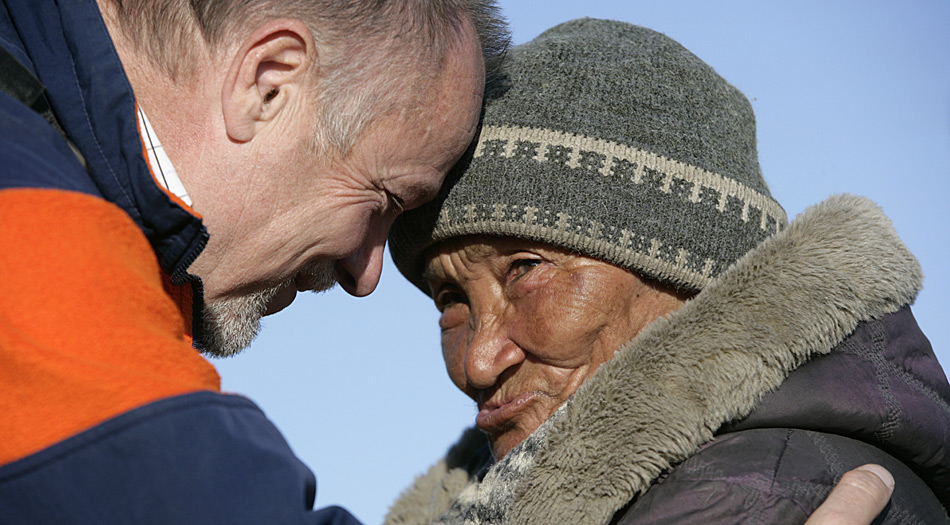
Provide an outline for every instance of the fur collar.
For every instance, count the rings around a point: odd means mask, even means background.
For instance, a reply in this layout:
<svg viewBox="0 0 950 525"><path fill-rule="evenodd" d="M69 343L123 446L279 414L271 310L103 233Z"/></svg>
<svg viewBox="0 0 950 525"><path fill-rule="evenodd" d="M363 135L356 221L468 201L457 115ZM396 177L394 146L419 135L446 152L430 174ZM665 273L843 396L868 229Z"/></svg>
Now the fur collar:
<svg viewBox="0 0 950 525"><path fill-rule="evenodd" d="M854 330L859 322L891 313L914 301L923 279L919 265L881 210L867 199L848 195L834 197L807 210L784 231L763 242L676 312L651 324L639 336L622 347L558 412L478 481L471 464L484 439L475 429L467 432L444 460L437 463L396 501L386 523L607 523L618 509L648 488L663 471L693 454L723 423L746 416L764 394L778 387L790 372L813 356L827 353Z"/></svg>

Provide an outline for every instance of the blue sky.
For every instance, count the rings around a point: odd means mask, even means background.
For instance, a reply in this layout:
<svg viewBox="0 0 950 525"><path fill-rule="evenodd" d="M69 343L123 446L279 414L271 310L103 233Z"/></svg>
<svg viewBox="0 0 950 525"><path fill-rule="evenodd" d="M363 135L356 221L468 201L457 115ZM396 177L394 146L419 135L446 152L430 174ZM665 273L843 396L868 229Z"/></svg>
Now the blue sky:
<svg viewBox="0 0 950 525"><path fill-rule="evenodd" d="M501 6L510 22L517 45L558 23L583 16L624 20L658 30L681 42L747 95L757 114L760 165L773 193L791 217L834 193L856 193L879 202L924 268L925 286L913 310L944 366L950 365L950 279L947 275L950 171L950 6L945 0L877 1L716 2L686 1L502 1ZM379 523L391 501L474 421L474 406L448 380L440 357L436 311L429 300L400 276L387 256L381 286L369 297L355 300L338 289L319 296L301 297L287 311L265 319L265 331L248 351L234 359L216 362L226 390L252 397L280 428L297 454L315 471L318 479L317 505L341 504L367 523Z"/></svg>

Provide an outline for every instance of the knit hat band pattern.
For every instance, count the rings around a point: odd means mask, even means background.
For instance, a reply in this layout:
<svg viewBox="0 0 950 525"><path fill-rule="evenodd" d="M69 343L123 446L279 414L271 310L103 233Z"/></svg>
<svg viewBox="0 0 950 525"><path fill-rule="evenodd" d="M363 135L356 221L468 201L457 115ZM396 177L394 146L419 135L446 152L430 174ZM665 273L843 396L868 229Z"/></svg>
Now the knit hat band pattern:
<svg viewBox="0 0 950 525"><path fill-rule="evenodd" d="M501 88L486 94L486 111L476 144L449 174L437 199L398 218L390 236L390 250L399 270L422 289L422 251L441 241L465 235L503 235L540 241L606 261L687 291L699 291L750 249L788 224L785 212L771 196L758 168L752 112L745 97L689 52L664 35L626 23L587 19L564 23L512 51L502 71L509 76Z"/></svg>

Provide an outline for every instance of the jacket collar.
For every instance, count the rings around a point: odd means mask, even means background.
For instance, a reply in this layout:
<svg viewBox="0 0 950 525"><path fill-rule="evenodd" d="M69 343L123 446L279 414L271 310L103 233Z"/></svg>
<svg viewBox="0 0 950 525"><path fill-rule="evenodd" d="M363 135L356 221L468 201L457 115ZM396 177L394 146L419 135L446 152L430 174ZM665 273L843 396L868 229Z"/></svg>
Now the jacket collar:
<svg viewBox="0 0 950 525"><path fill-rule="evenodd" d="M501 461L492 466L481 482L470 466L485 440L470 430L444 460L435 465L395 503L388 520L412 522L442 515L450 522L489 518L493 522L539 522L606 523L619 508L647 489L663 471L693 454L722 424L746 416L762 396L778 387L790 372L814 356L827 353L849 335L860 322L894 312L914 301L922 282L921 268L878 207L866 199L840 195L808 210L785 230L762 243L676 312L654 322L597 371L559 411Z"/></svg>
<svg viewBox="0 0 950 525"><path fill-rule="evenodd" d="M177 204L154 180L143 155L143 148L137 127L134 96L95 0L74 0L63 8L52 2L36 2L32 0L5 0L6 8L20 41L12 46L14 51L45 85L49 102L63 127L88 162L89 174L102 197L121 207L137 223L152 245L161 266L176 285L192 281L186 270L204 247L208 237L199 217Z"/></svg>

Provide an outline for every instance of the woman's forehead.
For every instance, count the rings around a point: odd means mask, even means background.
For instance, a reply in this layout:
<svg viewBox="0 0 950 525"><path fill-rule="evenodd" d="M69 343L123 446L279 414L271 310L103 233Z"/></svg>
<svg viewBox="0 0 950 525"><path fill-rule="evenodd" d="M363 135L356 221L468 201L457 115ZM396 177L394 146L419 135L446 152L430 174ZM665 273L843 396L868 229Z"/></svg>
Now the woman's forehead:
<svg viewBox="0 0 950 525"><path fill-rule="evenodd" d="M452 238L441 242L427 249L423 256L424 263L423 280L428 281L444 277L446 273L454 269L460 269L470 264L490 260L510 250L520 240L507 237L494 237L478 235Z"/></svg>
<svg viewBox="0 0 950 525"><path fill-rule="evenodd" d="M505 262L511 257L526 252L566 267L572 267L576 265L601 265L614 267L625 272L629 271L601 260L589 257L549 243L529 239L507 236L497 236L480 234L455 237L440 242L427 249L423 256L424 267L422 276L424 281L429 282L457 276L451 274L480 266L504 270L507 266L493 268L491 264Z"/></svg>
<svg viewBox="0 0 950 525"><path fill-rule="evenodd" d="M497 255L502 256L509 255L520 250L538 250L567 256L584 257L581 255L548 243L525 238L479 234L455 237L441 241L425 250L423 257L426 266L441 255L463 254L467 257L489 257Z"/></svg>
<svg viewBox="0 0 950 525"><path fill-rule="evenodd" d="M423 275L424 281L437 276L448 270L445 266L462 268L473 264L490 263L496 259L506 257L523 250L542 250L546 252L556 252L561 250L554 246L548 244L530 240L505 236L475 235L467 235L445 240L429 248L424 252L423 259L425 265Z"/></svg>

